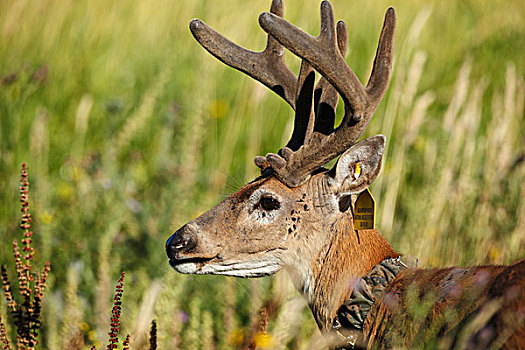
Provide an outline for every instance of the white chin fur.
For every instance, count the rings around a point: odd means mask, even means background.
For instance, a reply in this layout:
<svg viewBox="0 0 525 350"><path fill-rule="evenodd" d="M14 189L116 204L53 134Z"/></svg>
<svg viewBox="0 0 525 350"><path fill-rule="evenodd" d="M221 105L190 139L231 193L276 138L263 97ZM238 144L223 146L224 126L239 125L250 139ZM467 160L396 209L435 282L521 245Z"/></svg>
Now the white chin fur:
<svg viewBox="0 0 525 350"><path fill-rule="evenodd" d="M175 265L174 268L177 272L185 274L205 274L222 275L247 278L260 277L271 275L279 271L281 266L278 260L274 259L252 262L234 262L224 263L226 262L219 263L209 262L204 264L189 262Z"/></svg>
<svg viewBox="0 0 525 350"><path fill-rule="evenodd" d="M263 260L265 261L249 262L239 262L224 264L210 263L203 266L200 270L195 273L200 274L205 274L224 275L229 276L250 278L255 277L261 277L271 275L279 271L281 267L278 261L270 260Z"/></svg>
<svg viewBox="0 0 525 350"><path fill-rule="evenodd" d="M198 273L198 269L196 264L191 262L187 263L179 264L173 267L177 272L185 274L193 274Z"/></svg>

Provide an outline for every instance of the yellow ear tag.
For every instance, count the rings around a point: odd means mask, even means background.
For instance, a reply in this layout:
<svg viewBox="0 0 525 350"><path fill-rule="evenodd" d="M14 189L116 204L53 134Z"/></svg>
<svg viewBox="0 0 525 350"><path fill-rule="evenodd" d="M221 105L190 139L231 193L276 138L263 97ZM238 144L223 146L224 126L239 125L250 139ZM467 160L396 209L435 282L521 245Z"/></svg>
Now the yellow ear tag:
<svg viewBox="0 0 525 350"><path fill-rule="evenodd" d="M354 229L358 230L367 229L371 229L375 228L375 201L370 192L368 188L361 192L358 196L355 203L354 220Z"/></svg>

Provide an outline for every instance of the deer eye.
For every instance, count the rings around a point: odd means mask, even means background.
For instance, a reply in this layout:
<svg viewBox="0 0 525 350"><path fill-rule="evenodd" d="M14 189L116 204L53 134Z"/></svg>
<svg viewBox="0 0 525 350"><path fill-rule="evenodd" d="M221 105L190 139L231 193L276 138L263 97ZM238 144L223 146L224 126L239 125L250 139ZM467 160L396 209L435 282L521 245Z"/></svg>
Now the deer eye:
<svg viewBox="0 0 525 350"><path fill-rule="evenodd" d="M280 204L279 201L274 198L270 197L262 197L259 202L259 204L264 210L269 211L276 210L280 208Z"/></svg>

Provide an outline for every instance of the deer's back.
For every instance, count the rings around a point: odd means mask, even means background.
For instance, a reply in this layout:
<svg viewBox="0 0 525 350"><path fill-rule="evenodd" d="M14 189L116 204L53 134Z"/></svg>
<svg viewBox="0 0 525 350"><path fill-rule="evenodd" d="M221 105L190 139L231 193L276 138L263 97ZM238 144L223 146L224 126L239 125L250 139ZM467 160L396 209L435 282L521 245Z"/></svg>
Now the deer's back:
<svg viewBox="0 0 525 350"><path fill-rule="evenodd" d="M384 349L399 344L412 344L438 338L450 347L455 346L474 349L490 347L516 349L525 348L525 258L509 266L479 266L464 268L453 267L442 269L413 269L402 272L387 288L382 298L376 302L367 318L364 329L369 338L369 346L378 346Z"/></svg>

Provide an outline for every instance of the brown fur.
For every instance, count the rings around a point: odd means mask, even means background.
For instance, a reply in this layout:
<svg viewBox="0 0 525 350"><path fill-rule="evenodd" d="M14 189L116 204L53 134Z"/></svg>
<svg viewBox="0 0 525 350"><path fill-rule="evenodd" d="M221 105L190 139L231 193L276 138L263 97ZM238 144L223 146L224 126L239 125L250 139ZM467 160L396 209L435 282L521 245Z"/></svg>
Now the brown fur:
<svg viewBox="0 0 525 350"><path fill-rule="evenodd" d="M370 271L372 267L387 258L394 258L399 256L377 230L364 230L354 231L351 216L344 216L331 227L332 240L317 254L312 266L315 280L314 289L315 300L310 305L320 328L326 331L330 329L337 310L345 300L349 297L357 278L364 275Z"/></svg>
<svg viewBox="0 0 525 350"><path fill-rule="evenodd" d="M407 270L401 273L387 288L381 300L377 301L366 319L364 333L369 340L368 347L389 348L397 344L409 345L415 342L424 341L429 338L441 337L450 344L469 349L498 348L517 349L525 347L525 258L509 266L478 266L466 268L425 269ZM418 318L415 309L426 303L426 308Z"/></svg>

